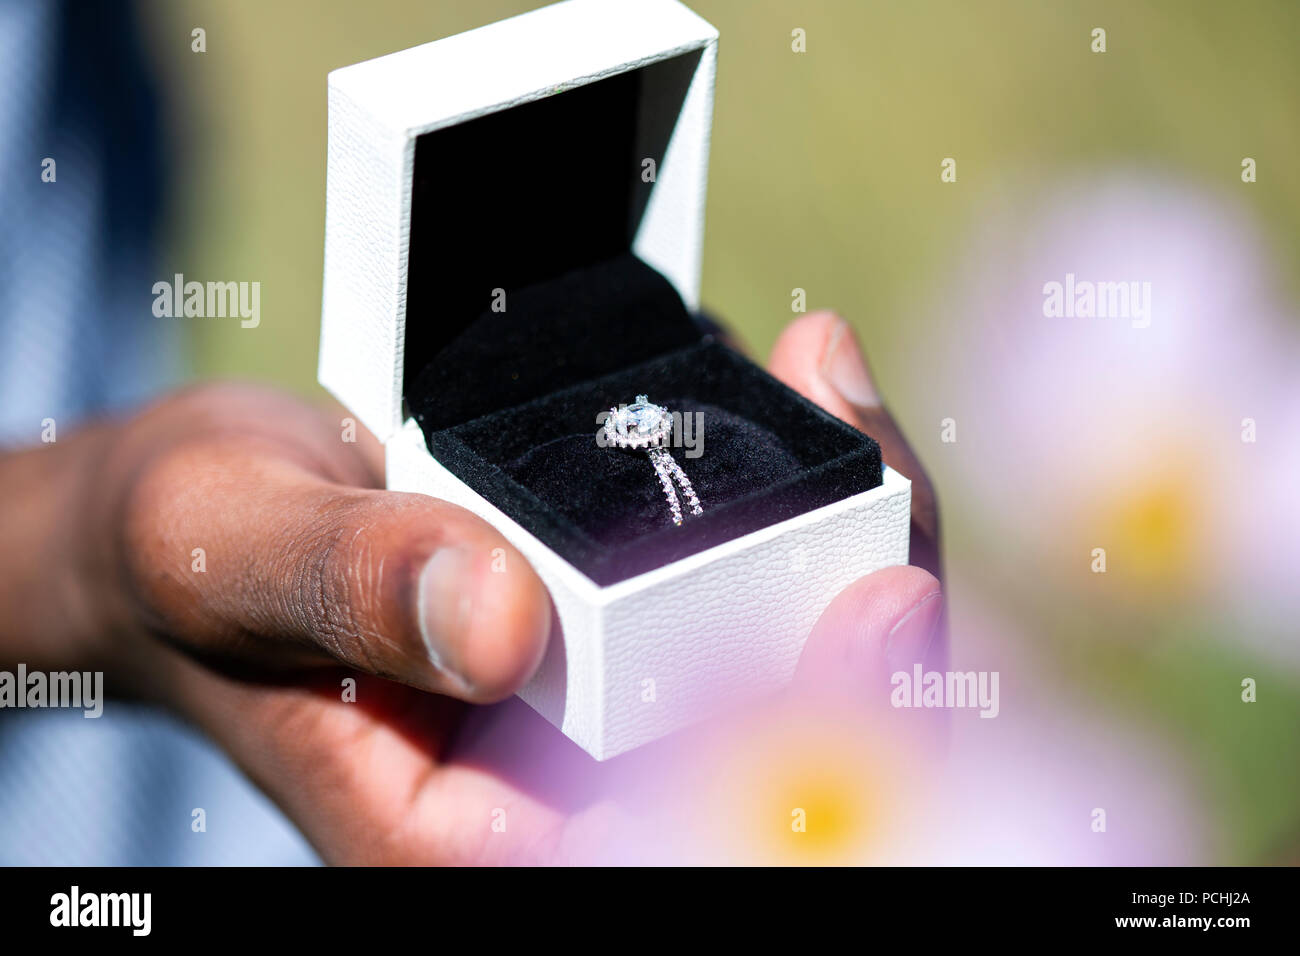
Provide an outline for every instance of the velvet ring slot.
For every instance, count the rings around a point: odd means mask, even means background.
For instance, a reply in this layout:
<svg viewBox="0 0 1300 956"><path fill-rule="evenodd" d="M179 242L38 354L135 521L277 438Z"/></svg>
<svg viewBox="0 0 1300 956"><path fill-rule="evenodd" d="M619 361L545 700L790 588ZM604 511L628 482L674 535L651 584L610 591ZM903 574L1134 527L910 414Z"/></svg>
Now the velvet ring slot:
<svg viewBox="0 0 1300 956"><path fill-rule="evenodd" d="M878 443L807 401L738 353L702 334L669 282L630 253L515 292L507 312L485 311L429 360L409 387L405 398L436 460L598 584L610 584L880 485L883 474ZM708 510L679 528L666 519L662 493L642 454L600 447L596 413L645 390L692 423L677 430L696 447L674 449ZM546 392L546 382L579 376L602 360L584 357L576 374L567 356L616 340L610 351L629 365ZM500 401L526 400L485 410L494 396ZM531 334L534 348L516 341L521 334ZM526 382L542 393L531 397Z"/></svg>

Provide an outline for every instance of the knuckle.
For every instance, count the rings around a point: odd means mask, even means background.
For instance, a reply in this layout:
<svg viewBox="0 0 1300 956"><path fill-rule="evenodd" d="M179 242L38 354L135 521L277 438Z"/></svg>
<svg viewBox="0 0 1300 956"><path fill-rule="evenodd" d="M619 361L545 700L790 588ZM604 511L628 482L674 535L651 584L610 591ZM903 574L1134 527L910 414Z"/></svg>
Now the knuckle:
<svg viewBox="0 0 1300 956"><path fill-rule="evenodd" d="M347 659L364 621L361 605L364 592L360 580L367 548L363 529L356 524L356 505L345 498L325 505L288 541L285 556L289 616L304 634L311 635L335 656Z"/></svg>
<svg viewBox="0 0 1300 956"><path fill-rule="evenodd" d="M385 673L383 648L400 629L383 626L384 596L389 587L389 564L376 542L376 533L366 519L366 499L353 495L341 495L320 506L316 514L287 542L284 555L286 618L293 623L297 638L309 640L340 661L376 673Z"/></svg>

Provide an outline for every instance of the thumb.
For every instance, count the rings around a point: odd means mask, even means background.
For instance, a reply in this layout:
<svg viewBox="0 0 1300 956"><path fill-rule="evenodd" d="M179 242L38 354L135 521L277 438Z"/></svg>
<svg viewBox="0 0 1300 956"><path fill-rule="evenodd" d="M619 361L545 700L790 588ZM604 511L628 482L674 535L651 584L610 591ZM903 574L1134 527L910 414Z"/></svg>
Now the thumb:
<svg viewBox="0 0 1300 956"><path fill-rule="evenodd" d="M550 632L551 608L546 589L524 559L487 522L451 504L421 495L344 487L324 479L302 465L238 436L187 444L152 464L136 485L126 514L126 550L135 585L163 633L171 634L200 654L255 662L337 661L362 671L475 702L498 700L516 691L536 669ZM205 553L203 573L192 573L190 544L200 543Z"/></svg>

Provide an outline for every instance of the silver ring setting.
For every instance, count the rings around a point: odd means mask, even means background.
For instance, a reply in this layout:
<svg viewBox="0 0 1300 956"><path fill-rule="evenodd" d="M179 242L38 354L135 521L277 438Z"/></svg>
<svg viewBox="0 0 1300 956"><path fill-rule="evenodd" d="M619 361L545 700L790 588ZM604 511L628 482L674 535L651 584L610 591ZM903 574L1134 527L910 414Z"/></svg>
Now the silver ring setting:
<svg viewBox="0 0 1300 956"><path fill-rule="evenodd" d="M683 522L683 510L674 482L679 486L691 513L696 516L703 514L703 508L688 477L664 445L670 440L673 429L673 418L668 409L650 402L646 395L638 395L633 403L610 409L604 423L605 437L612 446L625 449L645 449L664 492L674 525L680 526Z"/></svg>

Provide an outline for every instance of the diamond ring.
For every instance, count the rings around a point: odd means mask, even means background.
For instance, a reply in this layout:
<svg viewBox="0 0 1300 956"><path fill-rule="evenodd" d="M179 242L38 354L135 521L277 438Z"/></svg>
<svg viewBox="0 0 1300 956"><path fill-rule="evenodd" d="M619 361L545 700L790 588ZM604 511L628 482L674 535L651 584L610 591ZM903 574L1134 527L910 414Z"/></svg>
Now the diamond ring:
<svg viewBox="0 0 1300 956"><path fill-rule="evenodd" d="M604 424L605 436L612 446L628 449L645 449L665 494L674 524L680 526L683 520L681 504L673 482L677 482L693 515L701 515L703 509L688 477L664 445L670 438L673 428L673 418L666 408L650 403L646 395L637 395L634 403L610 409Z"/></svg>

